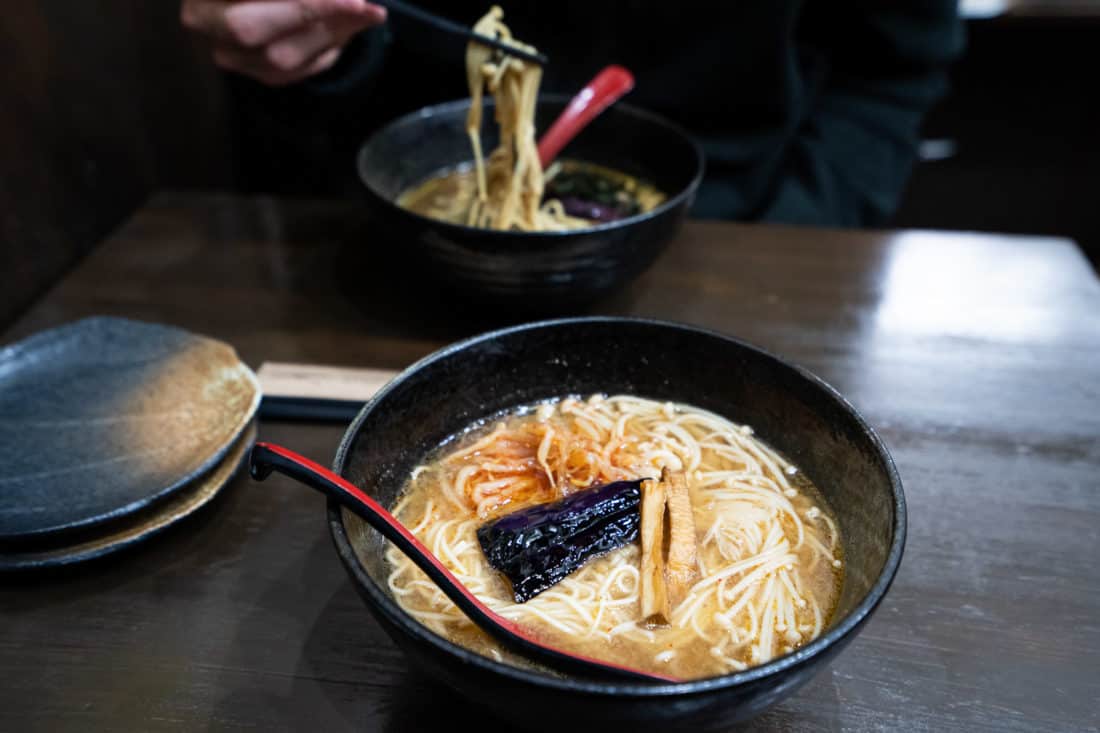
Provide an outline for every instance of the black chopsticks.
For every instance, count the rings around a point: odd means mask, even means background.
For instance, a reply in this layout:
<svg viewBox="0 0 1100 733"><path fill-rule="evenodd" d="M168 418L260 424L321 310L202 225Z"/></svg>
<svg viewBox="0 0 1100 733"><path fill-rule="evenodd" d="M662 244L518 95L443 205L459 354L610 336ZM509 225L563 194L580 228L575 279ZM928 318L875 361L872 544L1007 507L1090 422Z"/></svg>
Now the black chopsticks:
<svg viewBox="0 0 1100 733"><path fill-rule="evenodd" d="M377 5L384 7L388 10L422 22L444 32L462 36L472 41L498 50L508 55L543 66L548 65L548 60L545 55L538 53L532 53L512 46L498 39L476 33L472 29L399 0L371 0Z"/></svg>

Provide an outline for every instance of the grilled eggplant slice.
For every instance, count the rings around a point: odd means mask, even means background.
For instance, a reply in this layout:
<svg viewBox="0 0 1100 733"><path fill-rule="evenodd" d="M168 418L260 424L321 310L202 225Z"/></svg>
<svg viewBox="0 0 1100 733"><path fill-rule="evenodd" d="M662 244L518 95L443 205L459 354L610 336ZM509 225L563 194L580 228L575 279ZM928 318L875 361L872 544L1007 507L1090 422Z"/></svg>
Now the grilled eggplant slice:
<svg viewBox="0 0 1100 733"><path fill-rule="evenodd" d="M525 602L555 584L591 559L634 541L639 531L641 480L614 482L577 492L555 502L533 506L504 516L479 528L477 537L489 563L510 581L516 602Z"/></svg>

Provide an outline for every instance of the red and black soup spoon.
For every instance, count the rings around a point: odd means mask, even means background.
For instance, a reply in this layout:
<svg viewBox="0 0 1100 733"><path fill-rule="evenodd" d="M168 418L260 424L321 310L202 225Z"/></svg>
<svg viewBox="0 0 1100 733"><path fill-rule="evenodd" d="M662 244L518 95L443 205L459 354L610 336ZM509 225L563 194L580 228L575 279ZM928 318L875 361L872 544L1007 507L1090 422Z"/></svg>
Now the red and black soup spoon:
<svg viewBox="0 0 1100 733"><path fill-rule="evenodd" d="M261 482L274 471L284 474L334 499L366 521L412 560L471 621L509 649L563 672L607 679L668 683L680 680L584 656L546 645L518 624L501 616L489 608L467 588L403 525L388 511L363 491L340 476L312 461L284 447L261 442L255 445L250 454L250 475Z"/></svg>

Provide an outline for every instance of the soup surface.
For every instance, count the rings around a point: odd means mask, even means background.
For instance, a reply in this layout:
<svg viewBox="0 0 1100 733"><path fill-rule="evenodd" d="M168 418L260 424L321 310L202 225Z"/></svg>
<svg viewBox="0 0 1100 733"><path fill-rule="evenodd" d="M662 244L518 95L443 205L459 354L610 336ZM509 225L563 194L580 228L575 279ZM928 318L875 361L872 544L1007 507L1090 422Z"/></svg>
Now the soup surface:
<svg viewBox="0 0 1100 733"><path fill-rule="evenodd" d="M664 194L648 182L609 168L585 162L565 159L547 169L543 205L555 202L565 216L560 219L563 229L577 229L605 223L651 211L665 200ZM477 194L476 174L472 164L465 164L454 169L437 173L400 194L396 203L403 208L428 217L454 224L470 225L469 217Z"/></svg>
<svg viewBox="0 0 1100 733"><path fill-rule="evenodd" d="M838 528L820 493L798 469L754 436L751 429L689 405L658 402L637 397L597 395L585 400L571 397L529 406L477 425L443 445L414 471L393 512L457 577L491 608L553 645L604 660L683 679L696 679L745 669L801 647L823 632L835 607L844 575ZM525 507L552 502L602 483L657 477L664 468L686 478L697 551L697 572L662 624L641 616L641 545L634 541L594 559L524 603L517 602L508 581L488 564L476 533L480 526ZM393 545L387 547L388 585L398 603L424 625L456 643L499 660L523 664L477 628Z"/></svg>

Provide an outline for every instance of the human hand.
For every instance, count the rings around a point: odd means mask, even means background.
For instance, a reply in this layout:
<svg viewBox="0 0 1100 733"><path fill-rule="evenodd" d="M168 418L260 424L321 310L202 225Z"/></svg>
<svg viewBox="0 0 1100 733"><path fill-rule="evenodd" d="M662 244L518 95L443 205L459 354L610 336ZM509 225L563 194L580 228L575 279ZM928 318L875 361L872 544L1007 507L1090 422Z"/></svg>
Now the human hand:
<svg viewBox="0 0 1100 733"><path fill-rule="evenodd" d="M386 9L363 0L181 0L181 25L211 39L214 63L226 69L246 75L273 86L289 84L316 74L332 66L351 37L360 31L383 23L386 18Z"/></svg>

